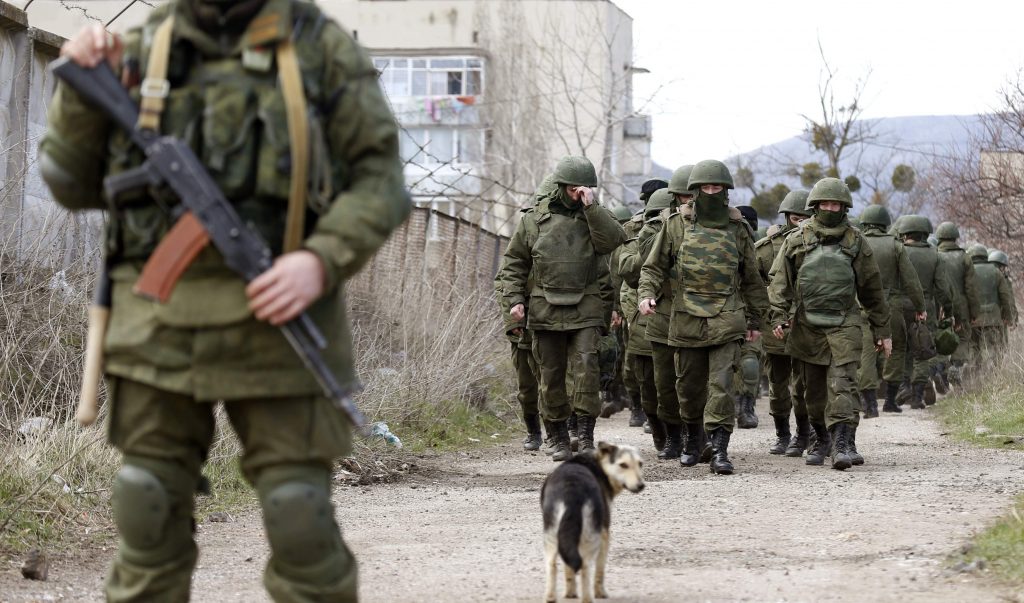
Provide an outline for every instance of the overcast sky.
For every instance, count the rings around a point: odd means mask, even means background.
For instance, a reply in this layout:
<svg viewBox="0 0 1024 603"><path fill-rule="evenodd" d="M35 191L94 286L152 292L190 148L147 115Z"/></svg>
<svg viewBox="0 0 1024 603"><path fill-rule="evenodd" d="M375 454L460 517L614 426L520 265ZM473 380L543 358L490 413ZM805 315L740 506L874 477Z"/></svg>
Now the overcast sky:
<svg viewBox="0 0 1024 603"><path fill-rule="evenodd" d="M804 122L800 114L820 115L818 88L822 67L818 39L837 74L837 101L848 101L855 82L867 76L864 117L971 114L988 111L999 105L999 91L1024 68L1024 3L1017 0L957 2L934 2L894 0L829 1L679 0L613 0L634 18L635 63L652 71L634 78L636 105L640 105L661 87L646 111L654 117L653 160L670 168L708 158L722 158L800 134Z"/></svg>

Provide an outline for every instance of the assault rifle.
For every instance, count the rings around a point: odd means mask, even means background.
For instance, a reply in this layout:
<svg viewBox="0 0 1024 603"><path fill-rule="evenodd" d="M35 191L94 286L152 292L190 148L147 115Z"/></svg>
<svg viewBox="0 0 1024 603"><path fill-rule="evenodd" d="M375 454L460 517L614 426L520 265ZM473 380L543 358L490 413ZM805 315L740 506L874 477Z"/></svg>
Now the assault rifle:
<svg viewBox="0 0 1024 603"><path fill-rule="evenodd" d="M209 240L223 256L226 264L247 283L271 267L273 260L271 250L259 234L246 225L188 145L179 139L136 128L139 110L108 64L104 61L94 68L83 67L63 57L53 64L53 73L114 121L146 155L146 161L139 167L106 179L103 185L108 196L133 188L144 186L168 186L180 201L183 211L172 231L190 231L200 235L187 237L197 248L177 256L187 260L169 268L177 276L187 268L187 263ZM342 388L319 352L327 346L326 339L306 313L281 326L282 332L308 369L313 373L325 394L347 417L361 434L367 435L366 418L351 400L356 388ZM96 399L83 395L79 410L79 420L95 418ZM86 365L97 372L101 363L94 359ZM85 375L86 384L98 382L98 375ZM164 298L170 294L167 290L153 297Z"/></svg>

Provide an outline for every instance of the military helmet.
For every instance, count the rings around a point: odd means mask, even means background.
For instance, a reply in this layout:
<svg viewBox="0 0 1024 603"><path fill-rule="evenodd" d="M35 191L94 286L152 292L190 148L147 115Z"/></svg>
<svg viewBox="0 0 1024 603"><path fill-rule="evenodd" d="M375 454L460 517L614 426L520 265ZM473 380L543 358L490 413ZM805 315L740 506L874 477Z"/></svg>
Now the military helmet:
<svg viewBox="0 0 1024 603"><path fill-rule="evenodd" d="M651 179L644 182L641 187L641 192L638 196L638 198L646 203L655 191L667 187L668 183L666 181L659 179Z"/></svg>
<svg viewBox="0 0 1024 603"><path fill-rule="evenodd" d="M672 207L675 201L674 196L668 189L659 189L652 194L647 204L647 213L651 212L660 211Z"/></svg>
<svg viewBox="0 0 1024 603"><path fill-rule="evenodd" d="M688 195L692 194L688 188L688 184L691 173L694 167L693 165L683 165L674 171L670 179L668 186L669 193Z"/></svg>
<svg viewBox="0 0 1024 603"><path fill-rule="evenodd" d="M691 190L696 189L705 184L716 184L724 186L727 189L734 189L733 179L729 169L723 162L716 160L703 160L694 165L690 174L687 185L687 189Z"/></svg>
<svg viewBox="0 0 1024 603"><path fill-rule="evenodd" d="M555 182L560 185L596 187L598 183L595 169L593 165L586 157L580 156L566 156L559 160L555 168L554 173Z"/></svg>
<svg viewBox="0 0 1024 603"><path fill-rule="evenodd" d="M611 210L617 220L621 223L626 222L632 218L632 213L629 208L623 205L620 205L615 207Z"/></svg>
<svg viewBox="0 0 1024 603"><path fill-rule="evenodd" d="M920 215L908 215L902 217L899 226L899 230L898 234L903 235L914 233L920 233L929 234L932 232L931 223L927 217Z"/></svg>
<svg viewBox="0 0 1024 603"><path fill-rule="evenodd" d="M779 207L779 213L786 214L792 214L809 217L813 214L807 207L807 199L809 191L802 189L795 189L786 194Z"/></svg>
<svg viewBox="0 0 1024 603"><path fill-rule="evenodd" d="M838 178L826 177L818 181L811 190L807 200L808 206L812 207L823 201L836 201L842 203L847 209L853 206L851 193L847 184Z"/></svg>
<svg viewBox="0 0 1024 603"><path fill-rule="evenodd" d="M873 204L863 210L858 218L861 224L865 225L877 225L886 229L892 224L892 218L887 208L881 205Z"/></svg>
<svg viewBox="0 0 1024 603"><path fill-rule="evenodd" d="M959 238L960 234L957 226L951 222L947 221L939 224L935 232L936 235L939 240L955 240Z"/></svg>
<svg viewBox="0 0 1024 603"><path fill-rule="evenodd" d="M999 250L991 250L987 257L988 261L999 264L1003 266L1008 266L1008 258L1007 254Z"/></svg>
<svg viewBox="0 0 1024 603"><path fill-rule="evenodd" d="M988 259L988 251L986 247L978 243L977 243L970 246L967 250L967 255L971 257L972 259L977 258L983 258L986 262Z"/></svg>

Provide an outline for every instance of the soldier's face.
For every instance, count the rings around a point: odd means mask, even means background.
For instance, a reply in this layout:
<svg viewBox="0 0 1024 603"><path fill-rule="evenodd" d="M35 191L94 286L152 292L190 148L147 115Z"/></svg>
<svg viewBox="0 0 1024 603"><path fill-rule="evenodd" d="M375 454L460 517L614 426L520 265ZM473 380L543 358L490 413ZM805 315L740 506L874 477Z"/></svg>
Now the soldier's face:
<svg viewBox="0 0 1024 603"><path fill-rule="evenodd" d="M798 225L806 219L806 216L795 214L788 214L788 220L789 224L794 226Z"/></svg>
<svg viewBox="0 0 1024 603"><path fill-rule="evenodd" d="M818 206L820 210L825 211L837 212L841 211L842 207L841 203L837 201L821 201Z"/></svg>
<svg viewBox="0 0 1024 603"><path fill-rule="evenodd" d="M712 195L720 192L725 188L721 185L717 184L702 184L701 187L701 191L708 195Z"/></svg>

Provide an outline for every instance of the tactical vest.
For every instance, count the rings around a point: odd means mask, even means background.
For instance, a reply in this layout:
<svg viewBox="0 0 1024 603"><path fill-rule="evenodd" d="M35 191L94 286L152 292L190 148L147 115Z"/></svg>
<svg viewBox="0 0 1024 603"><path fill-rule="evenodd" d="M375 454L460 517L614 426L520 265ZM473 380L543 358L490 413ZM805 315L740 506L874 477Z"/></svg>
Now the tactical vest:
<svg viewBox="0 0 1024 603"><path fill-rule="evenodd" d="M845 322L848 311L856 308L856 275L853 268L853 261L860 251L855 239L845 235L841 243L824 245L810 229L804 228L801 233L805 255L797 275L797 292L807 321L811 326L828 328L841 326Z"/></svg>
<svg viewBox="0 0 1024 603"><path fill-rule="evenodd" d="M581 215L567 215L551 212L549 206L552 201L548 200L541 203L536 210L538 214L536 239L532 247L533 266L532 270L535 280L533 293L543 295L549 304L556 306L570 306L578 304L587 292L597 292L597 255L592 244L588 221Z"/></svg>
<svg viewBox="0 0 1024 603"><path fill-rule="evenodd" d="M217 184L242 217L260 233L276 254L283 251L288 202L294 173L289 130L289 105L284 94L273 44L256 45L252 28L264 24L254 23L245 35L253 44L231 57L207 57L184 39L176 39L169 52L166 80L170 84L160 108L159 132L178 137L191 146ZM301 85L307 105L307 132L301 138L309 148L297 156L309 156L307 175L295 185L308 188L309 209L313 211L312 220L303 220L301 239L312 231L316 214L322 213L331 201L332 191L341 188L341 172L330 165L323 130L329 91L323 91L317 77L325 67L323 54L312 31L295 39L296 53L302 57ZM146 259L176 219L168 207L178 201L158 195L153 196L143 187L109 200L112 218L108 244L124 260ZM141 99L143 89L154 86L147 80L154 37L169 11L156 9L143 27L137 43L127 44L126 56L138 65L140 84L128 90L135 101ZM131 143L126 134L118 129L111 135L108 172L111 176L139 166L145 157ZM300 3L292 3L292 19L304 19L307 8Z"/></svg>
<svg viewBox="0 0 1024 603"><path fill-rule="evenodd" d="M902 244L892 235L872 230L864 233L865 240L870 247L879 269L882 285L888 298L903 294L899 273L897 254L898 246Z"/></svg>
<svg viewBox="0 0 1024 603"><path fill-rule="evenodd" d="M681 302L683 310L694 316L708 318L719 315L736 290L739 252L732 224L723 229L706 228L695 222L686 222L684 238L675 258L675 265L678 269L681 286Z"/></svg>
<svg viewBox="0 0 1024 603"><path fill-rule="evenodd" d="M929 246L905 245L905 248L914 267L921 285L925 299L930 301L935 299L935 278L939 269L939 259L938 252Z"/></svg>
<svg viewBox="0 0 1024 603"><path fill-rule="evenodd" d="M980 304L980 313L979 320L983 326L997 326L1001 324L1001 310L999 296L999 284L1001 275L994 264L984 262L974 264L975 278Z"/></svg>
<svg viewBox="0 0 1024 603"><path fill-rule="evenodd" d="M968 309L966 295L966 288L964 285L966 273L965 259L966 253L964 250L958 248L946 250L938 249L938 255L939 259L949 277L954 298L953 303L958 311L966 316Z"/></svg>

